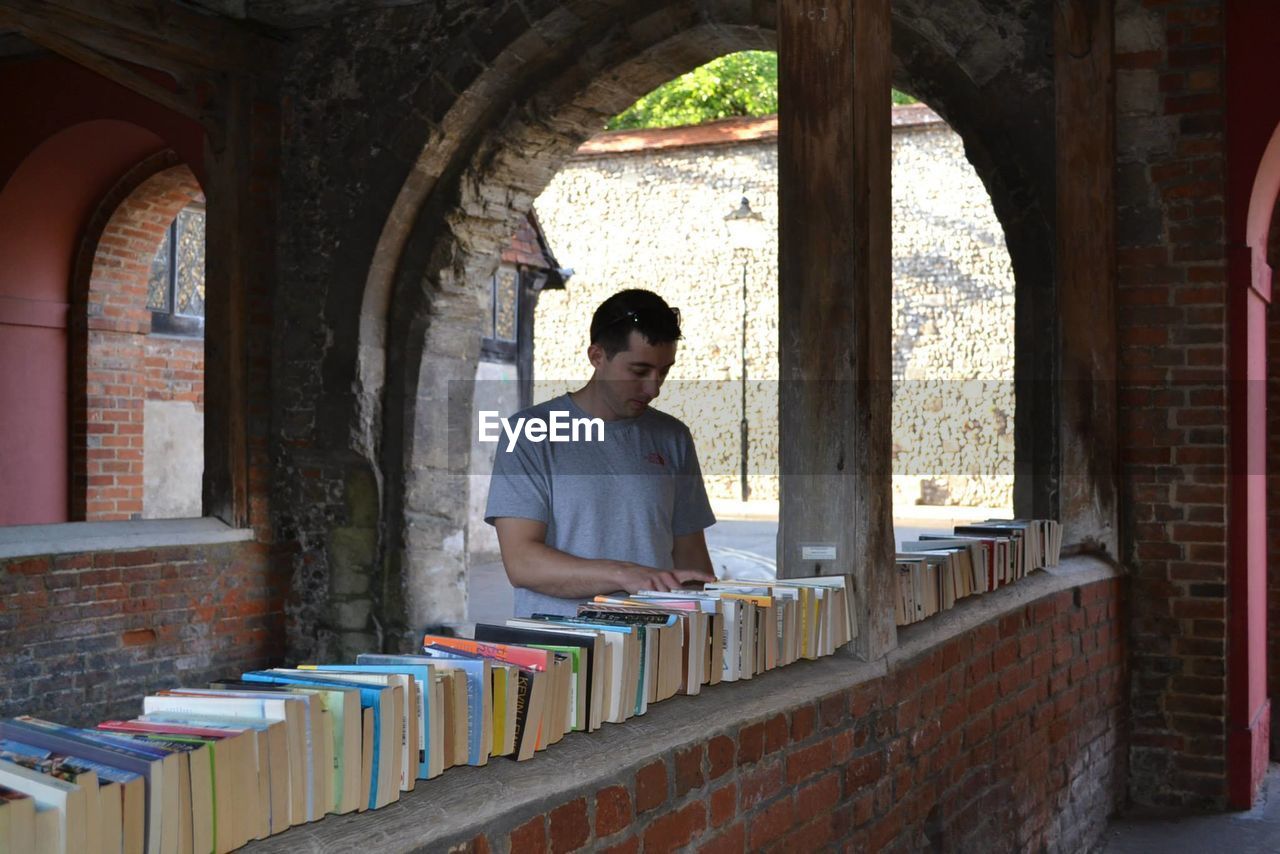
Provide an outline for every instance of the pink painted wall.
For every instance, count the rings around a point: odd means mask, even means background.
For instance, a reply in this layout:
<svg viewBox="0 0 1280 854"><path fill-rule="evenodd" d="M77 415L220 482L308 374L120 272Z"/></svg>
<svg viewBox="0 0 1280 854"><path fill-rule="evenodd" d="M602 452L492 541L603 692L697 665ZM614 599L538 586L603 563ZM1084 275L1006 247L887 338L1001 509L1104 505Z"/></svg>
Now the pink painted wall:
<svg viewBox="0 0 1280 854"><path fill-rule="evenodd" d="M64 60L48 58L0 66L0 109L5 117L4 133L0 133L0 319L0 525L49 523L68 520L68 319L72 270L85 224L107 191L137 162L165 148L173 148L201 173L203 135L198 125Z"/></svg>
<svg viewBox="0 0 1280 854"><path fill-rule="evenodd" d="M72 268L83 224L97 203L124 170L146 156L166 147L161 139L137 126L117 121L94 121L62 130L43 143L22 162L0 192L0 338L0 473L0 525L59 522L68 519L68 461L67 326Z"/></svg>
<svg viewBox="0 0 1280 854"><path fill-rule="evenodd" d="M1229 598L1228 797L1230 806L1243 810L1253 805L1268 763L1271 707L1267 692L1267 525L1266 462L1267 437L1266 384L1267 375L1266 316L1273 293L1265 261L1266 235L1274 207L1278 168L1268 147L1280 117L1280 99L1276 95L1276 52L1280 47L1280 24L1267 4L1226 4L1227 68L1226 93L1227 196L1225 213L1228 250L1228 280L1231 291L1229 340L1231 464L1229 527Z"/></svg>

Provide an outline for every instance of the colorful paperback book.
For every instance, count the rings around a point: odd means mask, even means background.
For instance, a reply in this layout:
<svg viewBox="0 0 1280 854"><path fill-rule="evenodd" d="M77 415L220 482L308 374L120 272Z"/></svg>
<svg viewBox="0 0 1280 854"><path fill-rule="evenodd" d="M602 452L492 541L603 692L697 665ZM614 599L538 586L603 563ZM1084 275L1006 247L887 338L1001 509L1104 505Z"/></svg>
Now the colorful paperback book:
<svg viewBox="0 0 1280 854"><path fill-rule="evenodd" d="M304 799L305 821L316 821L325 815L321 796L327 792L327 785L320 780L316 762L317 754L316 746L321 734L315 731L317 720L311 709L311 697L303 694L285 694L274 691L260 691L215 683L215 687L205 689L183 688L161 694L171 693L186 696L204 696L216 698L230 697L275 703L294 704L302 710L296 717L298 737L292 746L298 750L302 760L302 788Z"/></svg>
<svg viewBox="0 0 1280 854"><path fill-rule="evenodd" d="M11 852L36 851L36 801L28 794L0 785L0 817L3 821L3 825L0 829L0 842L7 842Z"/></svg>
<svg viewBox="0 0 1280 854"><path fill-rule="evenodd" d="M412 672L429 674L432 666L446 666L465 674L467 689L468 720L467 733L469 765L485 765L492 750L493 733L491 727L486 740L486 727L474 723L493 718L492 669L490 661L486 659L449 658L442 664L440 660L426 655L399 655L359 654L357 658L357 664L398 669L410 668ZM428 678L427 687L431 684Z"/></svg>
<svg viewBox="0 0 1280 854"><path fill-rule="evenodd" d="M619 723L637 714L643 714L647 707L647 695L645 689L645 648L648 640L643 626L634 626L613 622L593 621L579 616L571 617L543 614L533 614L531 621L564 628L602 632L613 659L613 671L617 676L614 682L620 690L611 692L604 720Z"/></svg>
<svg viewBox="0 0 1280 854"><path fill-rule="evenodd" d="M212 851L214 847L214 796L210 747L205 742L166 735L134 733L113 733L117 736L147 746L155 747L177 757L180 777L180 851Z"/></svg>
<svg viewBox="0 0 1280 854"><path fill-rule="evenodd" d="M98 724L97 729L108 732L164 738L173 741L188 741L208 746L209 772L211 790L212 816L210 848L219 854L233 850L248 840L248 834L243 834L244 838L238 838L238 828L233 828L233 815L239 806L230 795L232 786L256 786L256 780L236 776L237 767L232 755L238 745L235 739L245 738L244 733L140 720L106 721ZM269 835L269 825L263 828L262 836ZM204 849L193 840L196 851Z"/></svg>
<svg viewBox="0 0 1280 854"><path fill-rule="evenodd" d="M423 640L423 647L442 647L479 655L491 659L535 670L545 671L549 669L552 659L545 651L509 644L484 642L471 639L426 635Z"/></svg>
<svg viewBox="0 0 1280 854"><path fill-rule="evenodd" d="M398 709L400 722L401 744L398 773L400 791L410 791L415 787L423 751L421 736L426 722L425 717L429 710L423 708L420 701L422 696L417 680L413 674L396 669L379 670L373 666L331 665L299 665L298 670L323 672L362 683L400 689L401 704Z"/></svg>
<svg viewBox="0 0 1280 854"><path fill-rule="evenodd" d="M572 661L571 702L573 713L572 729L580 731L592 729L588 711L591 705L590 700L594 687L594 675L596 639L564 634L559 634L513 626L478 624L475 629L476 639L531 646L569 655Z"/></svg>
<svg viewBox="0 0 1280 854"><path fill-rule="evenodd" d="M237 752L239 774L232 776L225 775L214 782L229 803L232 822L224 827L230 835L228 845L238 847L253 838L265 837L288 829L291 825L290 765L285 724L279 720L177 711L143 713L137 720L147 725L176 726L219 732L226 738L247 737Z"/></svg>
<svg viewBox="0 0 1280 854"><path fill-rule="evenodd" d="M164 758L153 751L144 751L127 744L121 744L103 734L25 716L0 721L0 737L67 754L72 754L141 775L144 781L145 803L145 847L147 854L164 854L167 850L178 851L178 827L176 807L178 802L177 766L175 761L167 766ZM164 773L169 767L174 776L166 781Z"/></svg>
<svg viewBox="0 0 1280 854"><path fill-rule="evenodd" d="M0 745L53 761L71 762L97 774L104 830L104 834L109 834L113 825L110 813L115 809L118 814L119 842L104 838L103 852L119 850L123 854L141 854L145 847L145 784L141 775L76 755L68 755L16 741L4 740ZM109 803L113 797L119 800L118 810Z"/></svg>
<svg viewBox="0 0 1280 854"><path fill-rule="evenodd" d="M296 706L276 697L241 697L225 692L206 690L200 691L169 691L143 697L143 714L169 713L187 716L218 715L251 721L258 720L278 722L285 725L288 804L290 825L298 825L308 822L307 796L309 788L306 777L306 764L301 723ZM273 768L277 767L273 758Z"/></svg>
<svg viewBox="0 0 1280 854"><path fill-rule="evenodd" d="M368 752L371 765L370 773L371 781L369 795L365 809L375 809L397 800L399 796L399 786L388 786L389 774L386 766L393 738L386 732L389 716L385 715L384 693L387 689L338 678L329 678L319 675L313 677L266 671L243 673L242 678L251 681L275 682L282 684L315 685L320 687L335 686L359 689L361 707L371 709L373 713L373 728L372 743ZM394 792L387 790L394 787Z"/></svg>
<svg viewBox="0 0 1280 854"><path fill-rule="evenodd" d="M34 799L37 808L57 810L53 840L46 839L37 841L53 844L42 845L46 850L58 854L72 854L89 851L90 827L86 797L90 782L96 795L97 782L95 774L87 775L93 777L79 784L0 758L0 785L27 793ZM97 839L100 829L95 828L91 834L94 841L93 851L97 851Z"/></svg>

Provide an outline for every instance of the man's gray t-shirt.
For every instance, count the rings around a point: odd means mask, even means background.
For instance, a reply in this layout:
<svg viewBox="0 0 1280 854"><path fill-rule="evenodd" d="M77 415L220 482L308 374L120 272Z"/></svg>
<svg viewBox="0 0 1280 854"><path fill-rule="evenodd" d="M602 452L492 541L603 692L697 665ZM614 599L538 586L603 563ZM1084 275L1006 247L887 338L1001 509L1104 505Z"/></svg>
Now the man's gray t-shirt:
<svg viewBox="0 0 1280 854"><path fill-rule="evenodd" d="M673 538L701 531L715 523L690 431L679 419L648 407L636 418L604 421L603 441L582 441L588 431L579 430L579 442L528 441L523 431L510 452L505 432L500 435L484 519L490 525L499 517L529 518L547 524L545 544L576 557L628 561L661 569L672 569ZM536 613L575 614L579 600L557 598L522 588L515 588L515 612L519 617ZM552 411L568 412L570 418L590 418L567 394L528 408L509 419L513 429L518 418L538 418L550 422Z"/></svg>

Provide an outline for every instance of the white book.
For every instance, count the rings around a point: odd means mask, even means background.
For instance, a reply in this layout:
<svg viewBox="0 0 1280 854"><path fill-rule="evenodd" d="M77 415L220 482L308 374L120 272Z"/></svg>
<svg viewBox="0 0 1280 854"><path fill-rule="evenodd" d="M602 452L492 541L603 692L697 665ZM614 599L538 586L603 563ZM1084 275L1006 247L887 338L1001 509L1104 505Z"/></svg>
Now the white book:
<svg viewBox="0 0 1280 854"><path fill-rule="evenodd" d="M85 791L82 786L47 775L6 760L0 760L0 785L30 795L39 809L57 809L58 820L51 822L55 839L37 839L37 844L58 854L74 854L88 850L89 829ZM96 839L101 830L95 827L92 832Z"/></svg>

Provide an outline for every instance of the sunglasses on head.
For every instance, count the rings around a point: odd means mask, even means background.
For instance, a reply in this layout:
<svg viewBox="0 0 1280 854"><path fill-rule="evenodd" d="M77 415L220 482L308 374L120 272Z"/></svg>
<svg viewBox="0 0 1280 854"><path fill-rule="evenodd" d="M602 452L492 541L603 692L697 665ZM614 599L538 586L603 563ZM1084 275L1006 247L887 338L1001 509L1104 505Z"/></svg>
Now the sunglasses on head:
<svg viewBox="0 0 1280 854"><path fill-rule="evenodd" d="M603 324L602 328L610 328L622 322L640 323L645 316L652 317L652 312L643 312L635 310L629 310L617 316ZM669 307L677 327L680 323L681 316L679 309L674 307Z"/></svg>

